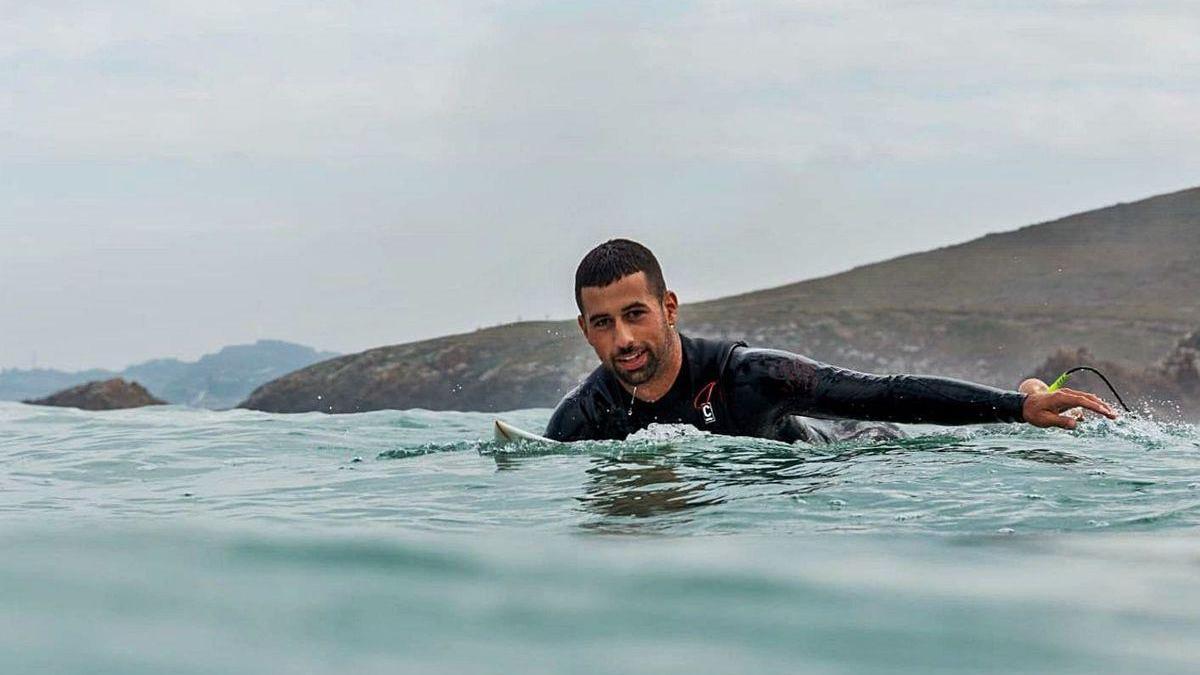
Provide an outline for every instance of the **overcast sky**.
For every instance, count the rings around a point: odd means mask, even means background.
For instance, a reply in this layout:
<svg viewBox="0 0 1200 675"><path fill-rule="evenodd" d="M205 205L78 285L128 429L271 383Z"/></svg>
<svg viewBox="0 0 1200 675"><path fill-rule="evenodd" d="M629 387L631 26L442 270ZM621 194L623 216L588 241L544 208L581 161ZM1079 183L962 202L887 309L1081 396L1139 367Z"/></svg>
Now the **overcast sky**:
<svg viewBox="0 0 1200 675"><path fill-rule="evenodd" d="M73 2L0 0L0 366L115 367L163 355L191 358L229 344L274 337L347 352L515 320L574 316L571 283L576 262L590 246L614 235L638 238L654 248L684 302L786 283L1080 211L1200 184L1200 8L1193 2L851 2L395 2Z"/></svg>

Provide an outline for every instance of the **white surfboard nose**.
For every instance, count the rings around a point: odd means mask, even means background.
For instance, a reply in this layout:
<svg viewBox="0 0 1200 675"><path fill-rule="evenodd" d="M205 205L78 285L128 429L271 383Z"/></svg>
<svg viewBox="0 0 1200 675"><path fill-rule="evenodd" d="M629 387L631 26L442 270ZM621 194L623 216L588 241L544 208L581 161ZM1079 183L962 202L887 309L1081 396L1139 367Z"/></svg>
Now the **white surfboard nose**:
<svg viewBox="0 0 1200 675"><path fill-rule="evenodd" d="M558 443L558 442L540 435L520 429L497 418L494 422L494 440L501 444L505 444L523 441L527 441L549 443Z"/></svg>

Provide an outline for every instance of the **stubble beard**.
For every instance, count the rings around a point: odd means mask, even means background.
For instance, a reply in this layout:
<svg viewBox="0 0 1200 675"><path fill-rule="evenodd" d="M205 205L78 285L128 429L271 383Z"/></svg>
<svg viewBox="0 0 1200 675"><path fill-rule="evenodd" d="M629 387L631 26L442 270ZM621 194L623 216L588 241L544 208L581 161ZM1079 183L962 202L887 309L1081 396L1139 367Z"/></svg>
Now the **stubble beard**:
<svg viewBox="0 0 1200 675"><path fill-rule="evenodd" d="M653 378L657 372L661 361L651 346L646 348L646 364L640 369L631 372L621 369L614 359L610 365L610 369L616 376L620 380L627 385L634 387L641 385Z"/></svg>
<svg viewBox="0 0 1200 675"><path fill-rule="evenodd" d="M631 387L639 386L651 380L657 373L662 363L663 357L671 348L670 334L668 333L661 352L652 345L646 344L646 364L636 371L631 372L621 369L615 359L630 352L624 352L613 357L608 367L620 381ZM664 330L668 330L667 326L664 322Z"/></svg>

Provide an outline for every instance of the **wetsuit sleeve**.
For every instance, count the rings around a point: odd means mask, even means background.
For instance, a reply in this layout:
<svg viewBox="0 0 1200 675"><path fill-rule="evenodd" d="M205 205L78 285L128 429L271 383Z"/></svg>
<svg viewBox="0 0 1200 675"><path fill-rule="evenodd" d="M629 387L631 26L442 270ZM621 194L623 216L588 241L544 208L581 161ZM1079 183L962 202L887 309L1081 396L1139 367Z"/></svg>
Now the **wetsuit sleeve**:
<svg viewBox="0 0 1200 675"><path fill-rule="evenodd" d="M910 375L874 375L828 365L785 351L762 349L742 349L733 365L734 399L736 407L757 405L778 413L908 423L927 423L951 425L1023 421L1024 394L948 378Z"/></svg>
<svg viewBox="0 0 1200 675"><path fill-rule="evenodd" d="M544 436L551 439L565 442L596 439L596 433L595 426L585 413L578 389L567 394L560 402L554 411L548 423Z"/></svg>

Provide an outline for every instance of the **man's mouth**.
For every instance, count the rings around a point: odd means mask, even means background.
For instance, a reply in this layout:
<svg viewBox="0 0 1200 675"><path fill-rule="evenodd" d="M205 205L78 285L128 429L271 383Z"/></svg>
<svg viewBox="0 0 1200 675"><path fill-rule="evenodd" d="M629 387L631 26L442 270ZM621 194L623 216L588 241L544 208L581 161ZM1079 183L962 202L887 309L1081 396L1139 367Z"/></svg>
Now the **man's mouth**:
<svg viewBox="0 0 1200 675"><path fill-rule="evenodd" d="M617 364L622 370L629 371L634 371L646 366L647 360L648 350L643 349L624 355L615 358Z"/></svg>

